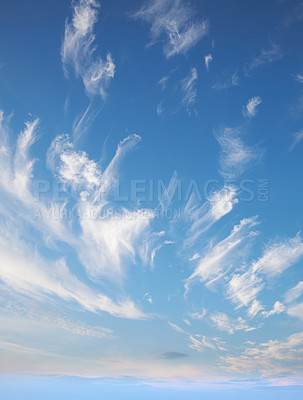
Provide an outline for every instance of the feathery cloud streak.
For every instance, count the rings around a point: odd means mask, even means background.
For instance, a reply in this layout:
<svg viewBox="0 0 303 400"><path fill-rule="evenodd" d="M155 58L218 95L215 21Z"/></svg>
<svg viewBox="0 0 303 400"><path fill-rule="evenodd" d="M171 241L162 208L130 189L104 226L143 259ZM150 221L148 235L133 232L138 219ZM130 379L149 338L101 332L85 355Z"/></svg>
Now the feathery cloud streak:
<svg viewBox="0 0 303 400"><path fill-rule="evenodd" d="M94 26L97 21L99 4L94 0L80 0L73 4L73 14L71 22L66 21L64 39L62 44L61 53L62 61L65 73L68 75L68 68L71 64L75 72L75 75L82 78L87 94L91 96L100 95L104 99L106 95L106 89L115 74L115 66L111 54L107 52L106 61L99 57L95 57L96 46L94 45L95 37L93 32Z"/></svg>
<svg viewBox="0 0 303 400"><path fill-rule="evenodd" d="M185 54L201 39L208 33L209 25L206 20L197 20L193 9L186 5L180 0L151 0L137 12L133 14L134 18L143 20L151 24L151 34L152 40L151 44L154 44L158 39L165 38L164 47L164 53L167 58L180 54Z"/></svg>

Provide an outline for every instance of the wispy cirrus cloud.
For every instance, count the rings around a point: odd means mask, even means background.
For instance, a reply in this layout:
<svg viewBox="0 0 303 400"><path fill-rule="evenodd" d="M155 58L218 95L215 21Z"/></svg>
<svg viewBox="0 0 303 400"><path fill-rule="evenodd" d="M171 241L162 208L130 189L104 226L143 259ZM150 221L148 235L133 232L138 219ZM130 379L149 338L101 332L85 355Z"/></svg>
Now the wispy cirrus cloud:
<svg viewBox="0 0 303 400"><path fill-rule="evenodd" d="M262 311L262 315L266 318L267 318L273 315L282 313L283 312L287 309L286 308L281 302L277 301L276 301L272 309L273 310L267 311Z"/></svg>
<svg viewBox="0 0 303 400"><path fill-rule="evenodd" d="M6 285L1 285L0 310L2 313L0 316L0 320L5 324L8 318L12 318L20 324L25 321L31 321L33 325L42 326L56 328L67 331L74 335L86 336L98 338L111 338L113 331L110 329L99 326L91 326L68 316L66 312L60 312L57 306L55 313L51 307L46 307L44 303L40 304L36 301L12 291Z"/></svg>
<svg viewBox="0 0 303 400"><path fill-rule="evenodd" d="M62 44L61 53L62 61L65 73L68 75L68 69L70 65L73 68L76 76L82 78L87 94L91 96L100 95L104 99L106 95L106 89L115 74L115 66L111 54L107 52L106 60L95 56L96 46L94 43L95 37L93 30L98 18L98 12L99 4L94 0L80 0L73 3L73 15L71 21L66 20L64 40Z"/></svg>
<svg viewBox="0 0 303 400"><path fill-rule="evenodd" d="M293 133L293 140L290 146L289 147L289 152L293 151L296 146L302 141L303 137L303 130L298 132L297 131L294 135Z"/></svg>
<svg viewBox="0 0 303 400"><path fill-rule="evenodd" d="M290 289L285 293L284 298L286 303L290 303L294 301L298 298L303 294L303 281L299 281L297 285Z"/></svg>
<svg viewBox="0 0 303 400"><path fill-rule="evenodd" d="M226 71L222 73L222 74L216 81L212 88L218 90L222 90L227 89L231 87L239 86L240 84L240 79L239 75L237 71L231 73L228 71Z"/></svg>
<svg viewBox="0 0 303 400"><path fill-rule="evenodd" d="M117 168L120 161L126 152L134 147L142 139L137 135L132 135L121 141L117 148L116 154L102 174L100 168L94 161L90 160L85 152L75 151L67 135L61 135L54 140L48 152L48 165L57 173L60 180L72 187L77 187L80 192L79 196L86 202L79 202L77 206L82 215L90 216L79 221L81 232L76 247L79 258L85 267L90 277L96 279L102 276L120 283L124 275L127 262L135 262L136 254L144 253L142 249L134 250L139 241L144 248L144 243L141 239L143 234L148 235L147 231L154 216L152 210L137 209L132 211L122 208L118 209L119 217L107 216L107 212L110 208L107 195L112 192L117 182L118 173Z"/></svg>
<svg viewBox="0 0 303 400"><path fill-rule="evenodd" d="M167 86L167 83L169 79L169 76L165 75L167 76L163 76L158 82L158 85L163 89L161 90L165 90Z"/></svg>
<svg viewBox="0 0 303 400"><path fill-rule="evenodd" d="M244 352L239 355L228 355L220 357L223 364L223 368L230 372L243 373L252 373L257 372L264 376L270 377L271 376L292 375L302 370L303 352L302 348L303 340L303 332L299 332L289 336L285 339L273 340L248 347Z"/></svg>
<svg viewBox="0 0 303 400"><path fill-rule="evenodd" d="M286 311L288 315L289 315L293 317L298 318L302 320L303 320L303 302L300 303L291 305Z"/></svg>
<svg viewBox="0 0 303 400"><path fill-rule="evenodd" d="M222 175L228 178L234 178L241 175L246 170L253 167L261 161L261 160L265 151L257 147L245 144L242 137L240 128L224 128L220 134L216 134L215 136L220 146L220 156L219 160L220 164L220 171Z"/></svg>
<svg viewBox="0 0 303 400"><path fill-rule="evenodd" d="M241 220L239 224L235 226L229 236L222 240L206 251L205 255L200 259L198 264L193 273L187 278L185 286L186 290L188 290L190 284L196 279L209 285L226 275L235 262L239 262L240 252L235 251L248 239L256 235L256 232L252 229L258 224L256 218L256 217Z"/></svg>
<svg viewBox="0 0 303 400"><path fill-rule="evenodd" d="M16 248L17 236L13 233L9 235L8 221L14 226L18 225L19 229L13 228L22 234L24 226L32 226L33 234L27 234L28 245L35 245L35 237L51 248L56 248L57 243L65 243L74 252L80 263L93 278L101 276L121 282L127 267L127 260L135 262L136 256L141 257L142 247L147 253L146 244L142 239L142 233L147 231L153 213L145 215L142 209L128 210L124 209L120 210L120 218L115 218L110 214L96 220L89 211L99 217L105 206L109 207L108 191L116 184L119 164L126 152L134 147L140 138L137 134L129 137L119 143L115 156L102 173L99 165L88 157L85 152L75 150L67 135L61 135L54 140L48 152L48 164L59 181L63 183L66 190L73 189L78 197L71 201L67 198L63 201L54 201L48 196L37 199L34 190L34 160L29 157L30 148L38 138L36 132L38 120L27 123L25 129L18 137L15 149L10 146L10 132L7 120L1 112L0 134L2 139L0 155L0 164L2 204L0 212L4 229L1 233L1 257L5 262L1 264L1 279L9 287L17 292L43 299L47 296L55 297L68 302L76 302L90 312L106 311L115 316L130 318L140 318L145 315L127 298L115 302L109 297L85 284L72 274L63 256L49 262L25 245L24 240L20 237L20 249ZM64 218L67 212L84 212L87 217L79 220Z"/></svg>
<svg viewBox="0 0 303 400"><path fill-rule="evenodd" d="M20 240L17 248L16 237L9 237L7 229L4 236L1 234L1 241L0 252L2 261L0 267L0 279L8 287L17 293L31 297L40 301L46 301L49 296L54 296L68 302L75 302L88 311L93 312L104 311L118 317L133 318L143 317L143 315L135 306L131 301L127 300L119 304L114 302L108 297L97 291L93 290L83 283L79 281L77 277L71 273L64 259L61 258L54 262L42 260L43 258L27 247L23 241Z"/></svg>
<svg viewBox="0 0 303 400"><path fill-rule="evenodd" d="M174 331L185 336L186 336L189 341L190 344L188 346L189 348L199 352L203 352L208 349L215 350L226 351L226 348L224 347L225 343L223 340L217 337L213 337L211 338L204 335L198 334L193 334L181 328L177 325L168 321L168 324L171 326Z"/></svg>
<svg viewBox="0 0 303 400"><path fill-rule="evenodd" d="M303 256L303 243L302 239L298 233L295 237L287 239L280 241L276 241L269 245L267 247L262 257L253 264L253 269L256 273L260 273L267 276L272 277L279 276L287 269L299 261Z"/></svg>
<svg viewBox="0 0 303 400"><path fill-rule="evenodd" d="M254 318L258 313L264 309L264 308L260 302L258 300L254 299L251 304L247 311L247 316L250 318Z"/></svg>
<svg viewBox="0 0 303 400"><path fill-rule="evenodd" d="M301 236L297 235L293 238L286 239L283 241L276 241L267 246L262 257L252 263L244 273L235 272L232 276L228 283L227 295L237 307L250 306L247 314L252 317L262 310L263 306L256 300L257 295L264 289L265 285L264 277L272 278L280 276L285 270L299 261L303 256L303 245ZM272 311L263 311L262 315L267 317L285 310L284 305L277 301Z"/></svg>
<svg viewBox="0 0 303 400"><path fill-rule="evenodd" d="M190 111L191 107L193 107L196 101L197 93L196 85L197 83L198 77L197 68L193 67L190 72L185 78L181 80L181 88L183 93L183 97L181 103L186 109L189 114L191 113Z"/></svg>
<svg viewBox="0 0 303 400"><path fill-rule="evenodd" d="M207 312L208 311L204 308L203 307L201 312L197 312L191 313L189 314L191 318L197 320L201 320L206 316Z"/></svg>
<svg viewBox="0 0 303 400"><path fill-rule="evenodd" d="M247 271L242 274L238 273L234 273L228 283L227 295L231 300L238 307L249 306L252 302L254 305L249 311L250 316L256 315L259 310L260 312L260 305L253 302L257 296L259 292L261 292L265 284L261 278L257 276L250 267Z"/></svg>
<svg viewBox="0 0 303 400"><path fill-rule="evenodd" d="M204 335L198 334L194 334L196 335L190 335L189 338L191 342L192 343L188 347L199 352L203 352L208 349L214 350L215 351L219 350L222 351L226 351L226 348L224 347L225 343L222 339L216 337L210 338L208 338Z"/></svg>
<svg viewBox="0 0 303 400"><path fill-rule="evenodd" d="M297 74L295 77L296 81L301 82L299 83L303 83L303 75L301 74Z"/></svg>
<svg viewBox="0 0 303 400"><path fill-rule="evenodd" d="M213 56L210 54L209 54L205 56L204 55L204 59L206 70L209 71L209 67L211 62L213 61Z"/></svg>
<svg viewBox="0 0 303 400"><path fill-rule="evenodd" d="M229 334L233 334L237 331L241 331L242 330L246 332L251 331L255 329L254 327L248 325L246 321L243 318L239 317L234 319L229 317L229 316L221 312L218 312L211 315L210 318L212 322L218 329L222 331L226 331Z"/></svg>
<svg viewBox="0 0 303 400"><path fill-rule="evenodd" d="M73 138L74 142L76 143L80 138L88 133L90 128L98 115L100 111L100 107L99 109L95 109L93 108L91 103L90 103L87 108L76 116L73 122L72 130Z"/></svg>
<svg viewBox="0 0 303 400"><path fill-rule="evenodd" d="M188 237L185 241L185 245L193 245L200 236L225 215L232 211L233 207L238 203L237 192L236 188L232 186L226 186L221 189L210 194L206 202L201 205L195 200L194 191L191 195L185 206L184 211L185 215L192 223L188 231Z"/></svg>
<svg viewBox="0 0 303 400"><path fill-rule="evenodd" d="M153 44L158 40L164 39L164 43L163 47L164 53L167 58L180 54L185 54L205 36L206 36L209 30L209 23L204 19L199 20L195 16L195 12L191 7L180 0L151 0L139 10L133 14L133 17L145 21L151 25L151 35L152 39L151 44Z"/></svg>
<svg viewBox="0 0 303 400"><path fill-rule="evenodd" d="M273 63L281 59L283 56L282 52L279 45L273 43L266 49L262 48L257 56L254 56L250 62L246 64L245 63L244 70L245 74L248 75L256 69L264 65Z"/></svg>
<svg viewBox="0 0 303 400"><path fill-rule="evenodd" d="M251 98L250 98L246 106L244 107L243 108L243 115L250 118L255 116L257 113L257 107L262 103L262 99L258 96L256 96Z"/></svg>
<svg viewBox="0 0 303 400"><path fill-rule="evenodd" d="M161 101L157 106L156 111L158 116L161 117L159 116L163 115L164 110L163 106L163 102Z"/></svg>

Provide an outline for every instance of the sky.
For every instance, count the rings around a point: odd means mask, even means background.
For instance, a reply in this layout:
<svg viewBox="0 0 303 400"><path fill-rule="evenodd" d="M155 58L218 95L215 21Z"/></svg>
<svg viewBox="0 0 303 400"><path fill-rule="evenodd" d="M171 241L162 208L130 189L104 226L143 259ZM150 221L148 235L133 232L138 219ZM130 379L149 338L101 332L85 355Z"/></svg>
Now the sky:
<svg viewBox="0 0 303 400"><path fill-rule="evenodd" d="M0 9L0 219L0 387L7 399L65 398L67 392L76 399L93 398L162 398L251 398L249 397L301 399L303 383L303 186L303 46L302 41L303 5L302 1L176 0L78 0L72 1L1 0Z"/></svg>

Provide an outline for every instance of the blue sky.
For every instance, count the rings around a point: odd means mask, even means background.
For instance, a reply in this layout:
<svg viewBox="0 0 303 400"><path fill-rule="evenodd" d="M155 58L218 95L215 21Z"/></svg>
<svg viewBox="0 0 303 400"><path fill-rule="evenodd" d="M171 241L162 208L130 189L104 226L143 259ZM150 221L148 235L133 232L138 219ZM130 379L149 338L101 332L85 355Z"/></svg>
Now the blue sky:
<svg viewBox="0 0 303 400"><path fill-rule="evenodd" d="M80 398L94 389L96 382L115 399L123 389L135 397L139 388L152 397L168 389L167 397L186 391L194 398L203 391L220 397L225 388L232 397L255 390L265 396L285 393L293 399L300 395L303 367L303 241L302 237L303 53L300 38L302 33L303 5L300 1L192 1L170 0L126 1L5 1L0 6L0 111L0 320L1 384L9 397L16 389L29 397L51 384L56 392L73 389Z"/></svg>

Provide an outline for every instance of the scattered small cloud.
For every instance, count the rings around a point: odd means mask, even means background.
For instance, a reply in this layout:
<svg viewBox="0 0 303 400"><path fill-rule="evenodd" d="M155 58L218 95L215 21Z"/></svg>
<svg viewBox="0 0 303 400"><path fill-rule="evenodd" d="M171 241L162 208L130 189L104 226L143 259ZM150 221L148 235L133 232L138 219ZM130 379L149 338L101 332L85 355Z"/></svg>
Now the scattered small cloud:
<svg viewBox="0 0 303 400"><path fill-rule="evenodd" d="M244 143L240 132L240 128L224 128L221 134L216 134L215 136L220 146L220 157L219 161L220 165L220 171L223 176L231 179L240 176L244 172L258 164L262 159L264 152L263 150L255 146L250 146Z"/></svg>
<svg viewBox="0 0 303 400"><path fill-rule="evenodd" d="M234 227L230 235L210 248L200 260L193 273L187 278L185 286L187 291L190 283L195 280L199 280L200 282L204 282L209 285L225 276L233 265L233 262L239 262L240 256L240 252L236 251L244 241L256 235L256 233L252 230L257 224L256 217L253 218L243 219L239 224Z"/></svg>
<svg viewBox="0 0 303 400"><path fill-rule="evenodd" d="M146 292L143 297L143 298L147 303L152 304L153 304L152 296L151 296L149 292Z"/></svg>
<svg viewBox="0 0 303 400"><path fill-rule="evenodd" d="M204 308L203 307L201 312L190 313L190 317L193 319L198 320L203 320L207 313L207 310Z"/></svg>
<svg viewBox="0 0 303 400"><path fill-rule="evenodd" d="M248 75L256 69L262 66L267 64L271 64L281 59L283 55L282 54L280 47L276 44L272 44L269 48L266 49L262 48L259 54L260 55L255 56L249 63L245 64L244 69L245 74Z"/></svg>
<svg viewBox="0 0 303 400"><path fill-rule="evenodd" d="M300 303L291 305L287 310L287 314L293 317L299 318L299 319L303 320L303 302Z"/></svg>
<svg viewBox="0 0 303 400"><path fill-rule="evenodd" d="M274 305L272 310L268 311L262 311L261 315L262 314L265 318L267 318L273 315L282 313L283 312L287 309L286 308L281 302L277 301L276 301Z"/></svg>
<svg viewBox="0 0 303 400"><path fill-rule="evenodd" d="M267 247L262 257L253 264L253 268L254 272L263 274L269 277L273 277L281 275L285 270L293 265L299 261L303 256L303 243L302 239L298 233L295 237L291 238L281 241L276 241L269 245Z"/></svg>
<svg viewBox="0 0 303 400"><path fill-rule="evenodd" d="M209 71L209 66L210 64L213 60L213 56L211 54L207 54L209 55L204 56L204 59L206 70Z"/></svg>
<svg viewBox="0 0 303 400"><path fill-rule="evenodd" d="M165 38L163 50L166 57L168 58L180 54L185 54L205 36L206 36L209 30L209 24L205 19L199 20L195 17L194 9L180 0L153 0L132 15L134 18L143 20L151 25L151 36L152 38L151 45L160 39Z"/></svg>
<svg viewBox="0 0 303 400"><path fill-rule="evenodd" d="M297 373L302 370L303 352L302 348L303 342L303 332L299 332L281 340L270 340L267 342L257 344L253 344L247 348L239 355L231 355L221 356L222 368L229 372L245 374L258 372L263 376L270 377L290 375L293 375L294 369Z"/></svg>
<svg viewBox="0 0 303 400"><path fill-rule="evenodd" d="M300 297L303 293L303 281L299 281L297 285L290 289L285 293L284 298L286 303L291 303Z"/></svg>
<svg viewBox="0 0 303 400"><path fill-rule="evenodd" d="M296 81L297 81L301 83L303 83L303 74L297 74L295 77Z"/></svg>
<svg viewBox="0 0 303 400"><path fill-rule="evenodd" d="M164 111L163 106L163 102L161 101L157 106L157 107L156 111L158 116L162 116Z"/></svg>
<svg viewBox="0 0 303 400"><path fill-rule="evenodd" d="M188 230L188 237L185 241L185 246L192 246L203 233L205 232L214 224L227 214L232 211L233 207L238 203L237 192L236 188L232 186L224 186L223 188L210 194L206 202L205 202L200 206L196 203L194 203L193 194L190 197L184 208L185 215L188 217L191 222L191 226ZM194 259L189 260L193 261Z"/></svg>
<svg viewBox="0 0 303 400"><path fill-rule="evenodd" d="M226 331L229 334L233 334L237 331L243 330L246 332L254 330L255 328L248 325L246 321L240 317L233 319L221 312L218 312L211 315L210 318L212 322L218 329L222 331Z"/></svg>
<svg viewBox="0 0 303 400"><path fill-rule="evenodd" d="M182 80L181 81L181 86L183 94L183 98L181 103L186 109L189 114L191 114L190 110L194 105L196 101L197 94L196 83L197 85L198 74L196 68L192 68L189 74Z"/></svg>
<svg viewBox="0 0 303 400"><path fill-rule="evenodd" d="M161 90L165 90L167 86L167 83L169 79L169 76L164 76L158 81L158 85L163 89Z"/></svg>
<svg viewBox="0 0 303 400"><path fill-rule="evenodd" d="M302 130L298 132L297 131L294 135L293 133L293 139L292 143L289 147L289 152L293 151L296 146L302 141L303 137L303 130Z"/></svg>
<svg viewBox="0 0 303 400"><path fill-rule="evenodd" d="M195 253L189 260L190 262L195 260L199 258L200 256L200 254L199 253Z"/></svg>
<svg viewBox="0 0 303 400"><path fill-rule="evenodd" d="M247 104L243 109L243 115L250 118L250 117L254 117L257 113L257 108L261 103L262 101L260 97L259 96L255 96L255 97L250 98Z"/></svg>
<svg viewBox="0 0 303 400"><path fill-rule="evenodd" d="M98 3L93 0L80 0L72 3L73 13L71 23L66 19L64 40L62 44L61 55L63 66L66 76L68 76L68 69L71 65L75 72L76 77L81 77L86 90L87 94L91 96L100 95L104 99L106 95L106 90L109 85L110 81L115 75L115 66L111 54L107 52L106 60L95 56L96 46L94 43L95 37L93 32L98 16Z"/></svg>
<svg viewBox="0 0 303 400"><path fill-rule="evenodd" d="M240 85L240 78L237 71L235 71L235 72L231 74L230 72L224 72L221 77L220 76L212 87L213 89L220 90L226 89Z"/></svg>

